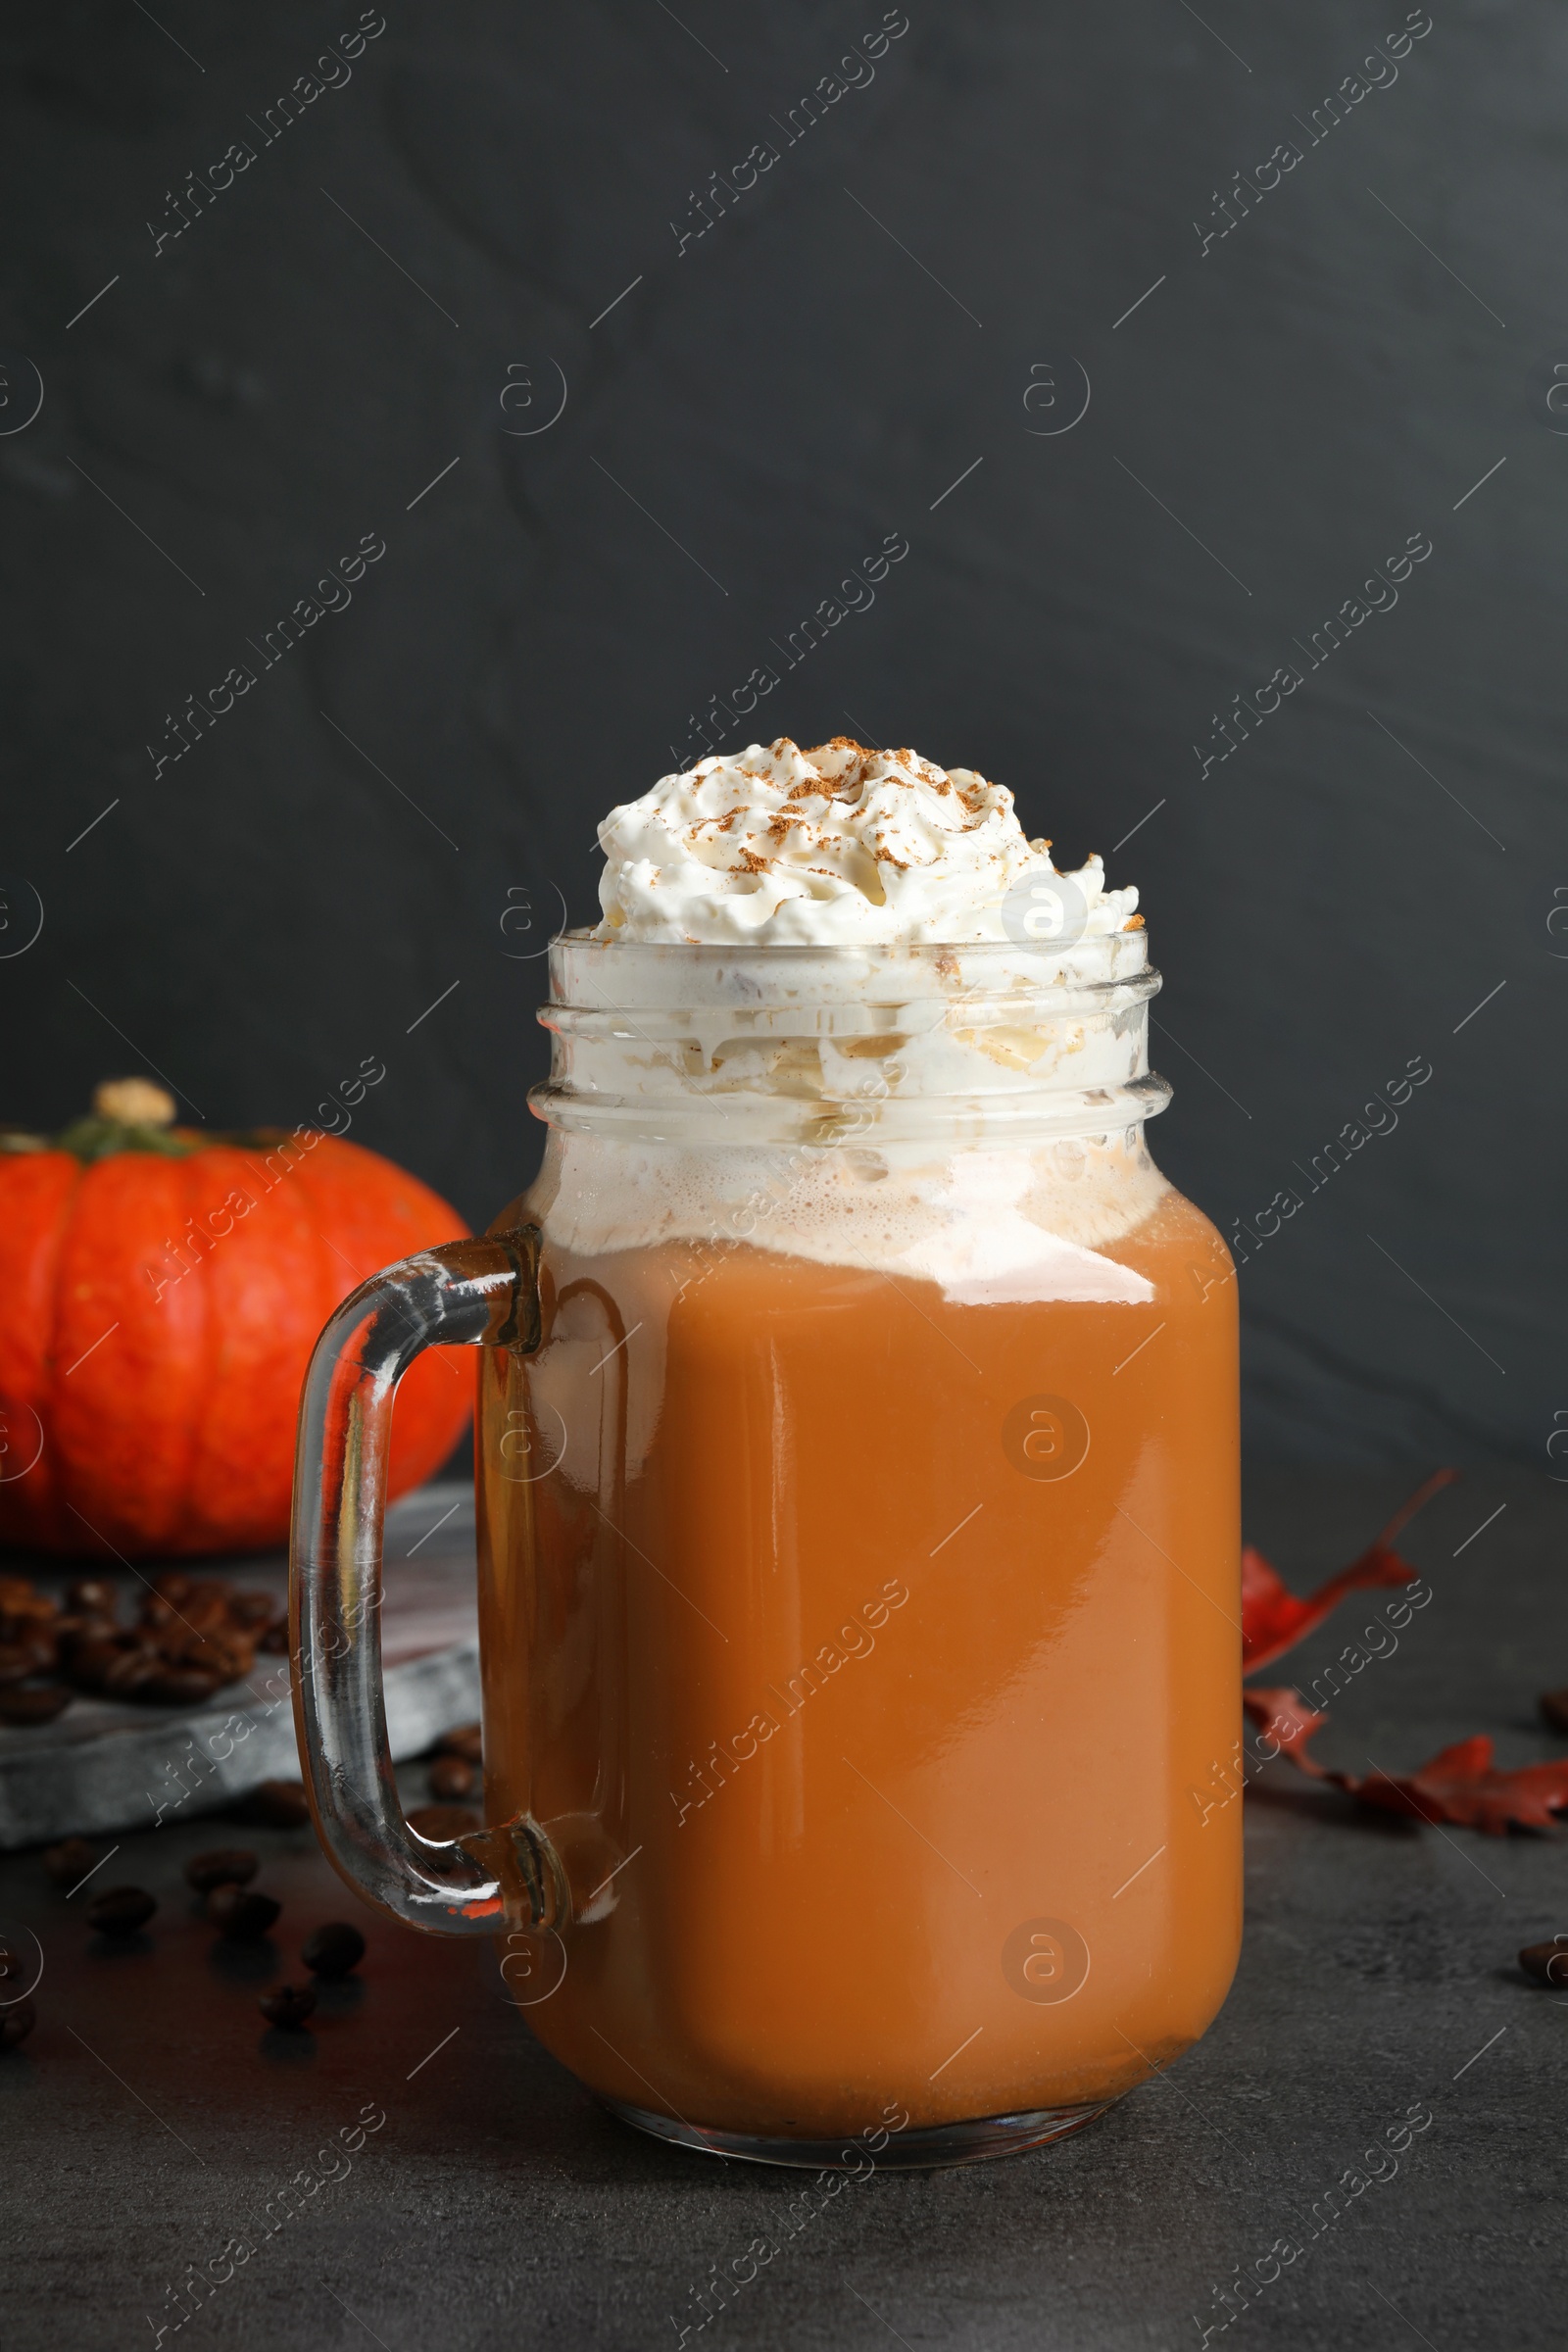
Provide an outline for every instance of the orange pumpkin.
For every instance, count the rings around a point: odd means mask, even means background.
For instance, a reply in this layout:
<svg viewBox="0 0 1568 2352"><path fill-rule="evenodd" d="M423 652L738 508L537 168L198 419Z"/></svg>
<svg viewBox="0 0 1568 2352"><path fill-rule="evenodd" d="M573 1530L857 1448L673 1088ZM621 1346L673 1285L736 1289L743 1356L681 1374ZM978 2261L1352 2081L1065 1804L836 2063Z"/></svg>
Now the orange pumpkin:
<svg viewBox="0 0 1568 2352"><path fill-rule="evenodd" d="M146 1080L122 1080L98 1088L94 1113L55 1139L0 1134L0 1543L76 1556L137 1558L270 1547L287 1538L299 1396L312 1346L330 1313L360 1281L389 1262L467 1230L437 1194L372 1152L314 1130L262 1130L230 1137L172 1127L173 1101ZM471 1376L466 1350L429 1348L398 1389L389 1488L394 1496L428 1477L453 1449L470 1413Z"/></svg>

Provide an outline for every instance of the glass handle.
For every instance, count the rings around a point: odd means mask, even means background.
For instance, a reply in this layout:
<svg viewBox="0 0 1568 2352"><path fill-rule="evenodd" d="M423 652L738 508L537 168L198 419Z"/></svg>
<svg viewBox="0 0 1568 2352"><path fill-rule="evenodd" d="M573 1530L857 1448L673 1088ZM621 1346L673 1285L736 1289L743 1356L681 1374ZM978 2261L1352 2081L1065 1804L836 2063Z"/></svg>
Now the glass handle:
<svg viewBox="0 0 1568 2352"><path fill-rule="evenodd" d="M500 1929L564 1927L569 1905L564 1873L544 1832L526 1814L449 1841L428 1839L411 1828L401 1809L388 1743L381 1671L382 1537L391 1420L397 1382L426 1346L458 1344L534 1351L540 1343L537 1227L528 1227L423 1250L363 1283L332 1315L315 1348L302 1397L291 1539L290 1640L296 1723L307 1788L322 1844L341 1876L384 1911L428 1933L494 1936Z"/></svg>

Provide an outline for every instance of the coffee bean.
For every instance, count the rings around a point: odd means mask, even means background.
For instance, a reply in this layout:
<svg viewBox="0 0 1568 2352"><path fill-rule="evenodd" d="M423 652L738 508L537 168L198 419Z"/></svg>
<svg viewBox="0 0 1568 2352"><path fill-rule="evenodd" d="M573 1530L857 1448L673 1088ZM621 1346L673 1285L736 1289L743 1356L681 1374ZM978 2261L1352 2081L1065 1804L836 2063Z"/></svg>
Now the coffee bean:
<svg viewBox="0 0 1568 2352"><path fill-rule="evenodd" d="M285 1984L276 1990L260 1996L259 2008L271 2024L284 2030L301 2030L316 2006L317 1994L309 1987L296 1987Z"/></svg>
<svg viewBox="0 0 1568 2352"><path fill-rule="evenodd" d="M123 1654L118 1640L107 1636L84 1636L68 1643L64 1663L64 1670L72 1684L77 1689L95 1692L104 1690L109 1673Z"/></svg>
<svg viewBox="0 0 1568 2352"><path fill-rule="evenodd" d="M277 1615L278 1605L272 1594L259 1591L232 1592L229 1597L229 1614L233 1623L240 1627L260 1629L270 1625Z"/></svg>
<svg viewBox="0 0 1568 2352"><path fill-rule="evenodd" d="M121 1630L113 1616L99 1612L74 1612L58 1620L57 1630L63 1649L68 1653L83 1641L105 1641L116 1642Z"/></svg>
<svg viewBox="0 0 1568 2352"><path fill-rule="evenodd" d="M1518 1964L1527 1976L1544 1984L1568 1986L1568 1936L1559 1935L1550 1941L1525 1947L1518 1952Z"/></svg>
<svg viewBox="0 0 1568 2352"><path fill-rule="evenodd" d="M443 1754L436 1757L429 1769L429 1787L433 1796L444 1801L461 1800L472 1794L476 1778L474 1766L456 1754Z"/></svg>
<svg viewBox="0 0 1568 2352"><path fill-rule="evenodd" d="M147 1592L142 1597L139 1609L139 1625L149 1633L163 1633L179 1622L174 1606L172 1601L155 1592Z"/></svg>
<svg viewBox="0 0 1568 2352"><path fill-rule="evenodd" d="M238 1818L261 1825L281 1828L299 1827L310 1820L310 1809L302 1784L268 1780L249 1792L236 1808Z"/></svg>
<svg viewBox="0 0 1568 2352"><path fill-rule="evenodd" d="M158 1907L156 1899L144 1889L131 1886L108 1888L91 1900L87 1907L87 1920L95 1930L112 1936L135 1933L153 1916Z"/></svg>
<svg viewBox="0 0 1568 2352"><path fill-rule="evenodd" d="M180 1705L195 1705L212 1696L219 1687L220 1677L191 1665L163 1667L136 1685L135 1695L141 1700L154 1703Z"/></svg>
<svg viewBox="0 0 1568 2352"><path fill-rule="evenodd" d="M68 1600L72 1611L86 1615L101 1615L113 1619L116 1615L118 1596L114 1584L108 1578L88 1576L73 1580L68 1589Z"/></svg>
<svg viewBox="0 0 1568 2352"><path fill-rule="evenodd" d="M463 1806L447 1804L433 1804L414 1809L407 1817L410 1826L424 1838L440 1841L452 1840L482 1827L477 1813Z"/></svg>
<svg viewBox="0 0 1568 2352"><path fill-rule="evenodd" d="M12 1589L9 1595L0 1606L0 1621L4 1622L8 1638L33 1627L53 1622L59 1613L53 1599L36 1591L24 1580L6 1580Z"/></svg>
<svg viewBox="0 0 1568 2352"><path fill-rule="evenodd" d="M275 1899L238 1885L226 1884L219 1886L207 1897L206 1912L208 1919L227 1940L242 1942L259 1940L267 1936L279 1915L281 1904Z"/></svg>
<svg viewBox="0 0 1568 2352"><path fill-rule="evenodd" d="M30 1645L23 1642L0 1642L0 1687L7 1687L24 1681L35 1671L32 1662Z"/></svg>
<svg viewBox="0 0 1568 2352"><path fill-rule="evenodd" d="M315 1930L303 1945L301 1956L305 1966L318 1976L334 1979L345 1977L358 1965L366 1950L365 1938L358 1929L347 1923L328 1923Z"/></svg>
<svg viewBox="0 0 1568 2352"><path fill-rule="evenodd" d="M1568 1687L1541 1694L1539 1701L1540 1712L1551 1728L1563 1736L1568 1737Z"/></svg>
<svg viewBox="0 0 1568 2352"><path fill-rule="evenodd" d="M156 1649L136 1647L120 1651L103 1676L102 1688L107 1695L131 1696L147 1682L164 1671L164 1662Z"/></svg>
<svg viewBox="0 0 1568 2352"><path fill-rule="evenodd" d="M235 1806L236 1821L256 1821L269 1830L299 1830L301 1824L311 1820L311 1805L299 1781L264 1781Z"/></svg>
<svg viewBox="0 0 1568 2352"><path fill-rule="evenodd" d="M40 1625L29 1631L24 1631L19 1645L31 1660L34 1673L41 1675L55 1673L58 1662L60 1645L57 1625Z"/></svg>
<svg viewBox="0 0 1568 2352"><path fill-rule="evenodd" d="M46 1688L16 1688L0 1690L0 1723L19 1728L51 1722L70 1704L74 1693L60 1685Z"/></svg>
<svg viewBox="0 0 1568 2352"><path fill-rule="evenodd" d="M211 1580L205 1580L193 1585L190 1592L180 1606L179 1613L183 1627L197 1633L212 1632L227 1626L229 1619L229 1592L226 1585Z"/></svg>
<svg viewBox="0 0 1568 2352"><path fill-rule="evenodd" d="M46 1872L56 1885L68 1888L75 1886L94 1866L99 1858L98 1848L81 1838L71 1838L44 1850L41 1858Z"/></svg>
<svg viewBox="0 0 1568 2352"><path fill-rule="evenodd" d="M482 1726L474 1723L448 1730L435 1743L435 1752L439 1755L455 1755L475 1766L482 1762Z"/></svg>
<svg viewBox="0 0 1568 2352"><path fill-rule="evenodd" d="M24 1997L0 2009L0 2051L10 2050L18 2046L32 2032L36 2017L34 2005L30 1998Z"/></svg>
<svg viewBox="0 0 1568 2352"><path fill-rule="evenodd" d="M224 1885L245 1886L255 1877L259 1865L257 1855L247 1849L216 1849L192 1857L184 1866L184 1877L192 1888L205 1895Z"/></svg>
<svg viewBox="0 0 1568 2352"><path fill-rule="evenodd" d="M165 1645L166 1653L172 1662L211 1675L215 1686L238 1679L250 1671L254 1663L254 1644L242 1635L208 1633L194 1636L187 1635Z"/></svg>
<svg viewBox="0 0 1568 2352"><path fill-rule="evenodd" d="M160 1597L175 1605L182 1604L194 1589L192 1579L182 1572L168 1569L151 1580L152 1592Z"/></svg>

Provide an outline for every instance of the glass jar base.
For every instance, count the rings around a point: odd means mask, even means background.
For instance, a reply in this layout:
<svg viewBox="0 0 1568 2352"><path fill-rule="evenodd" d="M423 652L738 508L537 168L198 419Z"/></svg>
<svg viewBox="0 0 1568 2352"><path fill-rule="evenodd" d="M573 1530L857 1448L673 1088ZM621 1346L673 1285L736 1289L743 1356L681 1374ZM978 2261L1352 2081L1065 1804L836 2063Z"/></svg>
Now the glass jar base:
<svg viewBox="0 0 1568 2352"><path fill-rule="evenodd" d="M876 2170L943 2169L1025 2152L1072 2133L1102 2116L1114 2101L1003 2114L958 2121L891 2134L872 2160ZM871 2150L852 2134L828 2138L800 2138L711 2131L605 2097L601 2101L616 2118L651 2135L692 2151L763 2164L813 2170L858 2171Z"/></svg>

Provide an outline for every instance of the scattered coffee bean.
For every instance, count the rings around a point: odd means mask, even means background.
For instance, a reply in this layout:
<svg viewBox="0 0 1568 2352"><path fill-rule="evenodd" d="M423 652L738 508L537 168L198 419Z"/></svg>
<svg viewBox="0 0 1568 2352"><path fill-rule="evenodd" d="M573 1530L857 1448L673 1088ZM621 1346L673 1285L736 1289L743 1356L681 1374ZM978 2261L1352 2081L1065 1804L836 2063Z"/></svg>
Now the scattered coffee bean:
<svg viewBox="0 0 1568 2352"><path fill-rule="evenodd" d="M435 1752L439 1755L455 1755L474 1766L482 1764L482 1727L477 1722L448 1730L435 1743Z"/></svg>
<svg viewBox="0 0 1568 2352"><path fill-rule="evenodd" d="M120 1630L116 1621L112 1616L96 1612L73 1612L60 1616L56 1628L61 1643L69 1655L81 1641L94 1640L114 1642Z"/></svg>
<svg viewBox="0 0 1568 2352"><path fill-rule="evenodd" d="M288 1828L301 1826L310 1820L310 1809L302 1784L269 1780L261 1784L244 1797L235 1809L238 1818L265 1826Z"/></svg>
<svg viewBox="0 0 1568 2352"><path fill-rule="evenodd" d="M43 1724L54 1720L71 1702L74 1693L67 1688L51 1687L0 1689L0 1723L19 1728Z"/></svg>
<svg viewBox="0 0 1568 2352"><path fill-rule="evenodd" d="M120 1650L104 1675L102 1687L106 1694L123 1696L144 1694L145 1687L165 1671L163 1658L156 1649L138 1647Z"/></svg>
<svg viewBox="0 0 1568 2352"><path fill-rule="evenodd" d="M435 1758L429 1769L429 1786L433 1797L445 1801L460 1801L472 1793L476 1779L475 1768L461 1756L443 1753Z"/></svg>
<svg viewBox="0 0 1568 2352"><path fill-rule="evenodd" d="M82 1838L71 1838L44 1850L41 1858L46 1872L55 1884L68 1889L74 1886L92 1869L99 1859L98 1848Z"/></svg>
<svg viewBox="0 0 1568 2352"><path fill-rule="evenodd" d="M289 1653L290 1644L288 1620L286 1614L272 1621L261 1635L259 1646L266 1654L280 1655Z"/></svg>
<svg viewBox="0 0 1568 2352"><path fill-rule="evenodd" d="M1568 1986L1568 1936L1559 1936L1551 1940L1525 1947L1518 1952L1518 1962L1524 1973L1538 1983L1552 1985Z"/></svg>
<svg viewBox="0 0 1568 2352"><path fill-rule="evenodd" d="M220 1634L208 1636L199 1656L193 1654L188 1662L216 1674L220 1681L240 1680L251 1672L255 1664L256 1645L252 1635L247 1631L230 1628Z"/></svg>
<svg viewBox="0 0 1568 2352"><path fill-rule="evenodd" d="M270 1593L257 1591L233 1592L228 1598L228 1609L233 1620L240 1626L259 1629L270 1626L277 1616L278 1604Z"/></svg>
<svg viewBox="0 0 1568 2352"><path fill-rule="evenodd" d="M68 1600L71 1610L79 1614L104 1616L112 1619L116 1613L118 1597L115 1585L108 1578L88 1576L73 1580L68 1589Z"/></svg>
<svg viewBox="0 0 1568 2352"><path fill-rule="evenodd" d="M217 1681L227 1682L237 1679L250 1671L254 1663L254 1644L248 1636L227 1631L192 1633L180 1630L164 1643L164 1656L172 1666L187 1667L211 1674Z"/></svg>
<svg viewBox="0 0 1568 2352"><path fill-rule="evenodd" d="M186 1706L198 1704L212 1695L220 1686L220 1677L215 1673L188 1666L163 1668L136 1686L136 1694L141 1699L158 1703Z"/></svg>
<svg viewBox="0 0 1568 2352"><path fill-rule="evenodd" d="M0 2051L10 2050L18 2046L32 2031L37 2018L31 1998L23 1997L0 2009Z"/></svg>
<svg viewBox="0 0 1568 2352"><path fill-rule="evenodd" d="M185 1863L184 1876L191 1888L205 1895L224 1885L245 1886L255 1877L259 1865L257 1854L246 1849L216 1849L193 1857Z"/></svg>
<svg viewBox="0 0 1568 2352"><path fill-rule="evenodd" d="M234 1884L225 1884L218 1887L207 1897L206 1912L208 1919L227 1940L242 1942L259 1940L267 1936L279 1915L281 1906L278 1901L265 1894Z"/></svg>
<svg viewBox="0 0 1568 2352"><path fill-rule="evenodd" d="M58 1614L56 1603L46 1595L37 1592L25 1578L5 1578L0 1595L0 1618L4 1618L12 1635L23 1628L52 1621Z"/></svg>
<svg viewBox="0 0 1568 2352"><path fill-rule="evenodd" d="M0 1576L0 1722L19 1727L47 1723L68 1705L74 1690L83 1690L162 1705L201 1706L219 1687L243 1678L254 1666L258 1629L276 1617L276 1604L268 1593L237 1592L219 1577L193 1580L181 1571L167 1571L141 1590L136 1624L122 1628L117 1616L118 1589L106 1576L83 1576L73 1581L64 1612L25 1577ZM48 1682L48 1691L31 1687Z"/></svg>
<svg viewBox="0 0 1568 2352"><path fill-rule="evenodd" d="M102 1690L109 1672L122 1653L119 1642L114 1637L85 1634L69 1643L65 1660L66 1670L76 1689L91 1692Z"/></svg>
<svg viewBox="0 0 1568 2352"><path fill-rule="evenodd" d="M1568 1687L1542 1693L1539 1702L1540 1712L1550 1727L1561 1735L1568 1737Z"/></svg>
<svg viewBox="0 0 1568 2352"><path fill-rule="evenodd" d="M314 1931L303 1945L301 1956L305 1966L315 1975L334 1979L345 1977L358 1965L366 1950L365 1938L358 1929L347 1923L327 1923Z"/></svg>
<svg viewBox="0 0 1568 2352"><path fill-rule="evenodd" d="M442 1841L455 1839L482 1827L478 1814L469 1808L448 1804L432 1804L416 1809L407 1815L410 1826L425 1838Z"/></svg>
<svg viewBox="0 0 1568 2352"><path fill-rule="evenodd" d="M41 1675L55 1675L58 1666L60 1643L57 1622L52 1622L23 1635L21 1645L32 1660L34 1671Z"/></svg>
<svg viewBox="0 0 1568 2352"><path fill-rule="evenodd" d="M93 1929L109 1935L128 1935L142 1928L158 1909L157 1899L144 1889L131 1886L107 1888L88 1903L86 1916Z"/></svg>
<svg viewBox="0 0 1568 2352"><path fill-rule="evenodd" d="M215 1579L193 1584L190 1593L179 1606L179 1619L186 1632L198 1636L215 1631L227 1625L230 1613L228 1588Z"/></svg>
<svg viewBox="0 0 1568 2352"><path fill-rule="evenodd" d="M300 2030L316 2007L317 1997L313 1989L285 1984L273 1991L261 1995L258 2004L262 2012L273 2026L287 2030Z"/></svg>

